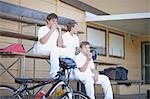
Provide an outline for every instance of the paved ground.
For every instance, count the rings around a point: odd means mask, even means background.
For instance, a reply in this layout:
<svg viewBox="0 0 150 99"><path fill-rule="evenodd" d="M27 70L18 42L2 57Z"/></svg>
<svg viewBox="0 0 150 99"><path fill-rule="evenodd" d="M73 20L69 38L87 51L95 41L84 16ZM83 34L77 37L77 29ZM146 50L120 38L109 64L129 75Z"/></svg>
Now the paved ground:
<svg viewBox="0 0 150 99"><path fill-rule="evenodd" d="M148 99L146 96L146 95L143 94L143 95L119 95L119 96L117 96L115 94L114 99ZM104 99L102 95L96 95L96 99ZM149 99L150 99L150 98Z"/></svg>
<svg viewBox="0 0 150 99"><path fill-rule="evenodd" d="M146 95L119 95L119 96L117 96L115 94L114 99L148 99L146 96ZM103 95L96 95L96 99L104 99ZM34 96L29 96L22 99L37 99ZM11 97L0 97L0 99L16 99ZM48 99L52 99L52 98L48 98ZM56 99L54 98L54 99ZM150 99L150 98L149 99Z"/></svg>

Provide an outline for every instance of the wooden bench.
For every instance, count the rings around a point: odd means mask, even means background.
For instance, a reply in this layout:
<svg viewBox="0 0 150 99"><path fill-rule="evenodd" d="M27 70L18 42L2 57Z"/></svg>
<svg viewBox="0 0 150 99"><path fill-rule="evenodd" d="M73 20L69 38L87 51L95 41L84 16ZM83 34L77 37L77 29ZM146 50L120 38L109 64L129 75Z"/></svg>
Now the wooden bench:
<svg viewBox="0 0 150 99"><path fill-rule="evenodd" d="M112 79L111 84L116 86L116 94L119 95L118 92L117 88L118 90L118 86L123 85L131 87L129 86L134 85L135 85L135 84L139 86L139 90L138 91L140 95L141 91L141 86L143 82L142 80L113 80Z"/></svg>
<svg viewBox="0 0 150 99"><path fill-rule="evenodd" d="M120 85L124 85L129 87L134 84L135 85L136 83L139 87L138 93L140 94L141 92L141 84L144 82L141 80L112 80L110 81L111 85L112 85L116 86L116 90L115 95L118 96L120 95L119 92L118 88ZM84 93L85 93L85 89L83 84L80 82L79 85L79 90ZM101 85L94 84L95 87L98 86L99 86ZM96 89L95 89L95 93L97 93ZM139 97L139 99L140 99L140 98Z"/></svg>
<svg viewBox="0 0 150 99"><path fill-rule="evenodd" d="M96 64L103 65L120 65L120 64L108 62L105 62L101 60L94 60L95 65Z"/></svg>
<svg viewBox="0 0 150 99"><path fill-rule="evenodd" d="M22 39L34 41L38 41L38 37L36 36L35 36L24 34L19 33L15 32L8 31L0 29L0 36L2 36L14 38ZM64 28L60 29L63 31L68 31ZM78 34L83 34L84 32L79 31Z"/></svg>
<svg viewBox="0 0 150 99"><path fill-rule="evenodd" d="M143 82L142 80L112 80L110 81L111 85L117 86L116 87L116 95L118 96L119 95L118 90L117 90L120 85L125 85L130 87L131 85L135 85L135 84L139 86L139 90L138 90L140 95L141 91L141 86ZM100 60L98 61L99 60L94 60L95 65L96 64L103 65L108 65L115 66L115 67L119 65L122 65L120 64L113 63L101 61Z"/></svg>
<svg viewBox="0 0 150 99"><path fill-rule="evenodd" d="M11 52L0 52L1 58L8 58L21 57L31 58L44 59L49 59L49 56L43 55L31 54L25 53Z"/></svg>
<svg viewBox="0 0 150 99"><path fill-rule="evenodd" d="M25 34L17 33L9 31L1 30L0 31L0 36L10 37L13 38L26 39L27 40L38 41L38 37Z"/></svg>

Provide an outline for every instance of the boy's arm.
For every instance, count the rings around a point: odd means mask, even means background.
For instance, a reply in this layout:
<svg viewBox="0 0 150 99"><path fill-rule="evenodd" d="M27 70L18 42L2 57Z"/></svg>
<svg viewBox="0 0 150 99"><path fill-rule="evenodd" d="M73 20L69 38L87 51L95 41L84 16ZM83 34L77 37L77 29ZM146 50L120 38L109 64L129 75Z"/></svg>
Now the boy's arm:
<svg viewBox="0 0 150 99"><path fill-rule="evenodd" d="M59 34L57 42L58 47L63 47L63 40L60 28L59 31L58 29Z"/></svg>
<svg viewBox="0 0 150 99"><path fill-rule="evenodd" d="M84 72L87 68L90 61L91 60L87 60L83 66L79 68L80 72Z"/></svg>
<svg viewBox="0 0 150 99"><path fill-rule="evenodd" d="M51 35L53 33L56 28L56 26L54 24L51 29L46 35L41 38L39 39L41 40L39 40L41 44L45 44L47 42Z"/></svg>
<svg viewBox="0 0 150 99"><path fill-rule="evenodd" d="M79 40L78 36L77 35L76 46L76 51L81 52L81 50Z"/></svg>
<svg viewBox="0 0 150 99"><path fill-rule="evenodd" d="M67 38L65 34L67 33L63 33L62 38L62 48L66 48L66 44L67 46L66 41L67 41L66 38Z"/></svg>
<svg viewBox="0 0 150 99"><path fill-rule="evenodd" d="M48 40L53 32L54 32L54 30L50 30L48 33L39 40L41 44L45 44Z"/></svg>
<svg viewBox="0 0 150 99"><path fill-rule="evenodd" d="M91 53L87 53L86 56L87 59L84 65L80 68L79 67L80 72L84 72L87 68L92 58L92 54ZM79 61L80 61L80 60L79 59Z"/></svg>

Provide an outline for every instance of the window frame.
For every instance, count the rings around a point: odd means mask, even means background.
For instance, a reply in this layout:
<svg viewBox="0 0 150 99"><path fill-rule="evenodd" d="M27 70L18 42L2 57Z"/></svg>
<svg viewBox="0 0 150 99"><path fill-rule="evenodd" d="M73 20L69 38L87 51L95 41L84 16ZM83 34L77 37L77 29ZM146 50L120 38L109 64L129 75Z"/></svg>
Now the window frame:
<svg viewBox="0 0 150 99"><path fill-rule="evenodd" d="M102 31L104 31L105 35L105 51L104 49L105 53L106 54L97 54L100 56L106 56L107 54L107 36L106 38L107 34L106 36L107 30L96 27L87 25L86 29L87 33L86 39L88 40L88 33L87 29L90 28ZM96 49L96 47L92 46L90 47ZM89 41L89 43L90 43L90 42Z"/></svg>
<svg viewBox="0 0 150 99"><path fill-rule="evenodd" d="M108 33L108 53L109 57L113 57L118 58L125 59L125 35L123 34L118 33L110 31ZM122 36L123 38L123 57L121 56L114 55L110 55L110 51L109 53L110 49L110 33L114 34L118 36Z"/></svg>

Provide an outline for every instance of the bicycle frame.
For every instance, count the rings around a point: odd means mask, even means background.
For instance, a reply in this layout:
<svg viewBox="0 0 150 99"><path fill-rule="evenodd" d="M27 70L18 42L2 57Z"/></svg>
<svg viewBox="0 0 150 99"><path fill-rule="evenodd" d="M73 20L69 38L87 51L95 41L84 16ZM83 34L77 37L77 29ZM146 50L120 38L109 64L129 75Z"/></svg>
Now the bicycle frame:
<svg viewBox="0 0 150 99"><path fill-rule="evenodd" d="M31 86L32 87L28 87L28 83L25 83L21 84L25 87L24 88L20 90L21 89L18 89L15 95L17 95L17 94L22 96L25 91L27 95L30 94L30 91L36 89L36 88L44 86L50 84L54 83L50 89L49 89L47 93L46 91L45 97L49 97L48 96L53 94L53 93L58 87L59 86L68 87L70 90L69 91L73 90L68 86L69 80L69 75L70 75L68 72L68 77L67 77L64 75L62 75L58 78L53 80L45 81L41 81L39 84ZM64 70L60 71L64 73L66 71ZM38 93L40 91L39 89ZM67 72L69 71L68 69Z"/></svg>

